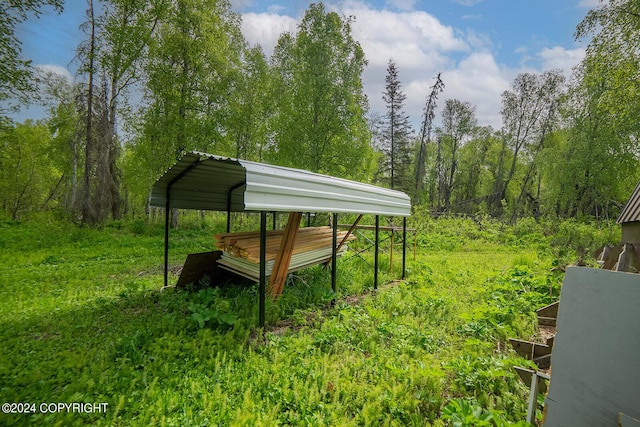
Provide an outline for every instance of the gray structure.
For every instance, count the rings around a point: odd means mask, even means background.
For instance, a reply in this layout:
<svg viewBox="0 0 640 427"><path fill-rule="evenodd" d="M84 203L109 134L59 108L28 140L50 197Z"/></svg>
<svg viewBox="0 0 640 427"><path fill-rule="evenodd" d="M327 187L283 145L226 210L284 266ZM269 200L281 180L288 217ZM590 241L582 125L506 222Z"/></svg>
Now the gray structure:
<svg viewBox="0 0 640 427"><path fill-rule="evenodd" d="M627 273L580 267L567 268L562 290L557 321L557 334L555 338L550 387L545 401L547 410L544 427L592 426L617 427L621 412L626 414L626 421L630 418L640 419L640 275Z"/></svg>

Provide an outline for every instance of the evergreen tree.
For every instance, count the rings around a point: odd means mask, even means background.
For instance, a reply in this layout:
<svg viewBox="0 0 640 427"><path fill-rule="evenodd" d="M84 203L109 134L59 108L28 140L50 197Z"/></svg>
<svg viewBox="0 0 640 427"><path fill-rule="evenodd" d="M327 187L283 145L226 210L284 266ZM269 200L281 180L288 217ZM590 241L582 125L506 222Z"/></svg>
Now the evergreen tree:
<svg viewBox="0 0 640 427"><path fill-rule="evenodd" d="M382 96L386 104L386 112L383 119L382 138L381 144L385 155L383 162L384 175L387 177L391 188L405 190L409 188L411 156L411 145L412 131L409 121L409 117L404 111L404 103L406 96L401 89L401 83L398 77L398 68L391 58L388 62L385 91Z"/></svg>

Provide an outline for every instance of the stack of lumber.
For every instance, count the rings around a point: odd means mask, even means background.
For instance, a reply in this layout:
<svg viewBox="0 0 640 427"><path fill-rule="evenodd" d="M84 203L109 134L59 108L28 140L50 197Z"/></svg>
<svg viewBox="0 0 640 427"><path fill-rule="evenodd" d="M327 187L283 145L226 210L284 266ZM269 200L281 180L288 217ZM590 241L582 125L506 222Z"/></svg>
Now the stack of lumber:
<svg viewBox="0 0 640 427"><path fill-rule="evenodd" d="M260 244L260 232L243 232L215 234L216 246L224 252L218 262L222 268L255 280L259 280ZM309 227L298 229L288 271L291 272L327 261L332 256L332 227ZM267 231L266 252L266 274L270 275L273 269L274 263L283 239L284 230ZM338 231L338 245L348 234L347 241L355 240L355 236L349 234L345 231ZM338 252L338 256L342 255L347 248L343 245Z"/></svg>
<svg viewBox="0 0 640 427"><path fill-rule="evenodd" d="M538 342L527 341L511 338L509 340L515 351L521 356L532 361L542 370L549 369L551 364L551 357L556 331L556 321L558 314L559 301L537 309L538 327L540 336Z"/></svg>

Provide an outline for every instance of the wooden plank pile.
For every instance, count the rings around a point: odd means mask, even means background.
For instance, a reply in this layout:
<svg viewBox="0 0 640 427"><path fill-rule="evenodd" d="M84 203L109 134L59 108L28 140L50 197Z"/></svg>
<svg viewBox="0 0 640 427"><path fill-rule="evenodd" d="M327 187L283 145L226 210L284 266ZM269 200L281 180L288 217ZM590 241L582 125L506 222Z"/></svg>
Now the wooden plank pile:
<svg viewBox="0 0 640 427"><path fill-rule="evenodd" d="M555 332L556 321L558 313L559 301L548 305L537 310L538 326L541 335L540 340L545 342L537 342L527 341L511 338L509 340L515 351L523 357L533 361L541 370L549 369L551 362L551 357L556 330Z"/></svg>
<svg viewBox="0 0 640 427"><path fill-rule="evenodd" d="M260 232L243 232L239 233L224 233L215 235L216 246L224 252L218 262L221 267L225 269L253 280L259 280L260 244ZM297 229L293 246L291 252L291 258L288 270L290 272L325 262L332 256L332 227L310 227ZM283 239L286 230L267 231L266 252L266 275L271 275L281 244L288 239ZM357 238L345 231L338 231L337 236L338 245L346 237L348 242ZM348 247L342 246L338 252L338 256L342 255Z"/></svg>
<svg viewBox="0 0 640 427"><path fill-rule="evenodd" d="M545 341L543 342L526 341L512 338L508 339L515 351L521 356L534 362L539 369L536 370L515 366L513 367L523 381L530 389L530 396L526 421L535 425L535 418L538 394L545 394L548 388L546 382L550 380L551 357L556 333L556 320L558 316L559 301L537 309L538 327L540 334L539 341Z"/></svg>

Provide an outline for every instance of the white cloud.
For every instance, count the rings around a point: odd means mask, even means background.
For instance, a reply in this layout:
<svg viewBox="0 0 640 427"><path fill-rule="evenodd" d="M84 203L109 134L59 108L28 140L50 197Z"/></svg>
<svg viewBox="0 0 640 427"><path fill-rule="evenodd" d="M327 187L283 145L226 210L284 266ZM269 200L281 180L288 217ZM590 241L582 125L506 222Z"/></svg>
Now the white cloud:
<svg viewBox="0 0 640 427"><path fill-rule="evenodd" d="M282 12L286 9L284 6L276 4L271 4L273 5L268 6L267 11L271 14L280 14L280 12Z"/></svg>
<svg viewBox="0 0 640 427"><path fill-rule="evenodd" d="M253 0L230 0L231 7L235 10L242 10L249 7L253 6L254 2Z"/></svg>
<svg viewBox="0 0 640 427"><path fill-rule="evenodd" d="M245 37L251 45L260 44L268 57L271 55L280 35L284 32L295 32L297 24L300 22L296 19L288 16L271 13L246 13L242 15L242 31Z"/></svg>
<svg viewBox="0 0 640 427"><path fill-rule="evenodd" d="M433 61L438 62L442 59L444 53L469 50L465 41L457 34L453 28L442 24L433 16L423 11L405 12L393 12L386 10L375 10L361 3L352 3L343 9L344 14L356 16L356 21L352 24L353 37L361 43L370 62L374 66L385 65L391 56L398 62L410 67L422 67L425 62Z"/></svg>
<svg viewBox="0 0 640 427"><path fill-rule="evenodd" d="M601 3L601 0L581 0L578 2L578 6L581 7L590 9L598 7Z"/></svg>
<svg viewBox="0 0 640 427"><path fill-rule="evenodd" d="M405 109L417 129L423 106L430 87L433 83L431 79L440 71L453 65L455 61L451 56L470 51L469 43L452 27L444 25L433 16L423 11L401 12L394 12L387 10L377 10L362 2L353 1L342 5L342 13L357 17L352 26L353 37L360 42L369 63L363 74L363 84L369 100L372 112L383 113L385 107L382 98L385 83L386 69L390 58L396 63L403 92L407 95Z"/></svg>
<svg viewBox="0 0 640 427"><path fill-rule="evenodd" d="M501 93L508 89L516 75L523 72L540 72L547 69L562 68L568 76L572 67L580 61L584 54L584 49L565 49L559 46L544 49L535 55L526 49L519 52L523 59L520 65L506 66L497 61L494 53L497 48L490 36L467 29L457 29L443 24L431 14L423 11L404 11L398 12L377 9L361 0L345 0L338 3L327 4L327 8L343 15L356 17L352 27L352 35L361 44L369 63L363 74L364 90L368 97L372 113L383 114L385 107L382 98L388 61L391 57L396 62L403 91L406 95L405 109L417 131L426 98L437 74L440 70L446 88L439 98L439 106L443 105L445 99L454 98L474 104L479 124L500 128ZM270 56L280 34L285 31L295 32L300 19L274 13L245 13L243 17L242 30L250 44L261 44L266 54Z"/></svg>
<svg viewBox="0 0 640 427"><path fill-rule="evenodd" d="M34 67L44 74L54 74L64 78L67 82L72 83L73 79L68 69L67 68L57 64L38 64Z"/></svg>
<svg viewBox="0 0 640 427"><path fill-rule="evenodd" d="M558 46L550 48L545 48L537 54L542 60L542 67L544 70L555 69L561 69L567 78L569 77L572 69L574 67L581 62L585 55L585 48L568 49Z"/></svg>
<svg viewBox="0 0 640 427"><path fill-rule="evenodd" d="M442 77L445 87L440 99L439 105L443 105L444 99L456 99L469 102L476 107L476 115L480 125L490 125L498 129L501 125L501 118L500 114L501 104L501 94L510 87L511 82L518 71L500 66L489 52L477 52L471 54L458 63L455 67L449 70L444 70Z"/></svg>

